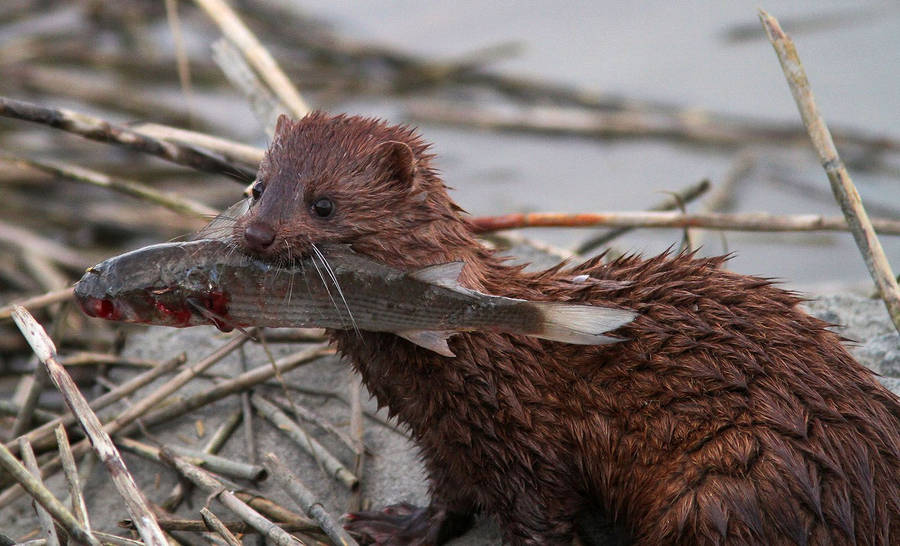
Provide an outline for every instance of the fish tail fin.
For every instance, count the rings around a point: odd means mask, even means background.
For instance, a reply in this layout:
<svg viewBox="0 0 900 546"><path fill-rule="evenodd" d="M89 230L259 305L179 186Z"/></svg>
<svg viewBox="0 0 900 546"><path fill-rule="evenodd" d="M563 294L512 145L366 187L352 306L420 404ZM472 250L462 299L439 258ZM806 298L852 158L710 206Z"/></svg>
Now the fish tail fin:
<svg viewBox="0 0 900 546"><path fill-rule="evenodd" d="M634 311L598 306L579 304L565 304L553 302L532 302L538 309L542 317L542 322L540 331L532 335L545 339L575 344L592 345L608 344L622 341L622 339L607 336L603 334L630 323L638 314Z"/></svg>

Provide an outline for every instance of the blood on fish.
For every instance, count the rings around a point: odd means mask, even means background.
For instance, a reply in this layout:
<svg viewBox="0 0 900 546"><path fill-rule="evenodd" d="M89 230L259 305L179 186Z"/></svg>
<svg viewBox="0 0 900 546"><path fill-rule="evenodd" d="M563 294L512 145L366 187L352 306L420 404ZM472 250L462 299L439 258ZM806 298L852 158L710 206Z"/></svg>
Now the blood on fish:
<svg viewBox="0 0 900 546"><path fill-rule="evenodd" d="M112 301L94 297L89 297L83 299L79 302L84 312L89 316L111 320L117 320L118 314Z"/></svg>
<svg viewBox="0 0 900 546"><path fill-rule="evenodd" d="M159 313L164 316L170 317L173 319L173 323L177 326L187 326L189 325L192 314L191 310L185 307L172 308L167 306L161 302L158 301L154 302L154 306Z"/></svg>

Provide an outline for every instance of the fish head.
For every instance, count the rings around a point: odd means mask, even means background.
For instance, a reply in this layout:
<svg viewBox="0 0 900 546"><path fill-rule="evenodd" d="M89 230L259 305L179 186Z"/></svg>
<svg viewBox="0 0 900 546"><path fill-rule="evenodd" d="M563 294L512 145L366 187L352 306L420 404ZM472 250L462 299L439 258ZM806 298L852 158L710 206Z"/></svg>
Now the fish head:
<svg viewBox="0 0 900 546"><path fill-rule="evenodd" d="M215 318L227 315L228 296L218 286L215 272L203 262L191 264L191 253L185 254L184 248L195 243L177 245L171 244L152 246L115 257L89 268L75 286L74 292L77 303L87 316L115 321L181 327L213 323L223 329L231 329L217 323Z"/></svg>

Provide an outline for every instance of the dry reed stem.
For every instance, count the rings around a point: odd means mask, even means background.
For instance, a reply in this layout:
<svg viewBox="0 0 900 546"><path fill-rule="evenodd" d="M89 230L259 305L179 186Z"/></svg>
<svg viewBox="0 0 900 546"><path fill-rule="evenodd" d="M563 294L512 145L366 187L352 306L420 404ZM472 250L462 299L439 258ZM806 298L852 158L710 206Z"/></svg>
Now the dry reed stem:
<svg viewBox="0 0 900 546"><path fill-rule="evenodd" d="M90 406L94 411L98 411L127 396L165 374L173 370L185 362L186 356L182 354L153 368L133 377L124 383L91 401ZM60 424L67 427L75 423L76 419L74 415L70 414L57 418L41 426L30 431L24 435L31 443L43 446L44 442L50 438L51 431ZM8 448L13 449L10 442L6 444Z"/></svg>
<svg viewBox="0 0 900 546"><path fill-rule="evenodd" d="M219 535L225 542L229 546L243 546L240 540L238 540L217 516L206 507L202 507L200 511L201 517L211 531L212 531Z"/></svg>
<svg viewBox="0 0 900 546"><path fill-rule="evenodd" d="M46 125L79 135L85 138L122 146L129 149L148 154L201 171L225 175L246 183L255 179L255 171L230 163L213 153L196 147L153 138L121 125L115 124L101 118L70 110L45 107L23 101L0 97L0 116L14 118Z"/></svg>
<svg viewBox="0 0 900 546"><path fill-rule="evenodd" d="M241 411L234 412L224 421L219 426L202 449L203 452L209 454L216 454L224 445L242 419L242 415ZM173 487L169 495L160 504L163 509L170 512L174 511L184 498L188 491L189 485L185 482L180 482ZM251 459L250 463L255 464Z"/></svg>
<svg viewBox="0 0 900 546"><path fill-rule="evenodd" d="M283 530L237 497L233 491L227 490L222 482L209 473L174 454L164 448L161 453L164 461L174 468L184 477L203 490L212 497L216 498L239 517L259 531L264 536L279 546L296 546L300 541Z"/></svg>
<svg viewBox="0 0 900 546"><path fill-rule="evenodd" d="M90 532L91 528L86 505L82 491L76 466L64 425L60 424L55 430L56 437L63 469L67 484L70 498L74 515L79 522Z"/></svg>
<svg viewBox="0 0 900 546"><path fill-rule="evenodd" d="M60 542L50 513L42 506L36 502L34 506L36 512L41 532L45 539L48 546L59 546ZM40 476L40 471L31 445L24 439L20 439L19 442L21 456L25 466L35 479L42 483Z"/></svg>
<svg viewBox="0 0 900 546"><path fill-rule="evenodd" d="M60 363L66 367L104 365L121 366L153 369L163 365L163 361L126 357L121 355L99 352L81 351L65 355L60 358ZM182 355L182 360L186 359L186 355Z"/></svg>
<svg viewBox="0 0 900 546"><path fill-rule="evenodd" d="M278 100L253 71L239 51L228 40L220 39L213 44L213 58L233 87L243 94L245 99L249 104L257 121L263 129L265 134L270 137L274 134L278 116L285 110L283 104Z"/></svg>
<svg viewBox="0 0 900 546"><path fill-rule="evenodd" d="M650 207L646 211L665 211L672 210L678 207L679 202L687 203L696 199L707 192L710 188L710 184L709 180L705 179L697 183L684 188L672 195ZM630 231L635 228L624 227L611 230L589 239L580 244L574 251L577 254L584 254L608 243L614 239Z"/></svg>
<svg viewBox="0 0 900 546"><path fill-rule="evenodd" d="M732 208L735 197L735 193L739 184L745 180L754 170L757 163L756 152L746 149L736 156L721 182L717 184L702 202L700 208L700 213L725 212ZM702 229L694 237L694 242L697 247L701 246L708 233Z"/></svg>
<svg viewBox="0 0 900 546"><path fill-rule="evenodd" d="M698 213L684 214L680 212L622 212L566 213L545 212L541 213L514 213L505 215L480 217L472 219L476 233L483 233L506 229L540 227L587 227L600 226L656 228L680 228L691 227L720 230L773 232L792 231L848 231L847 221L842 217L831 217L813 214L791 215L780 215L765 213ZM900 235L900 220L886 219L872 219L875 230L882 234Z"/></svg>
<svg viewBox="0 0 900 546"><path fill-rule="evenodd" d="M310 455L320 464L328 475L352 490L359 486L358 479L341 462L316 440L310 436L308 432L295 423L292 419L271 402L267 400L257 393L253 393L251 397L251 402L255 409L272 423L279 430Z"/></svg>
<svg viewBox="0 0 900 546"><path fill-rule="evenodd" d="M775 50L804 124L829 180L833 193L845 216L865 262L887 308L895 327L900 331L900 288L874 229L850 176L838 153L826 124L819 112L807 77L793 42L783 31L775 18L760 9L759 16L768 38Z"/></svg>
<svg viewBox="0 0 900 546"><path fill-rule="evenodd" d="M13 311L15 307L20 306L30 310L40 309L57 303L69 300L73 297L73 287L67 287L62 289L50 291L39 295L28 298L12 304L0 307L0 320L10 319Z"/></svg>
<svg viewBox="0 0 900 546"><path fill-rule="evenodd" d="M723 147L744 146L752 142L798 144L807 142L803 129L791 124L782 125L747 121L740 122L714 118L701 112L677 112L673 114L629 109L619 109L612 111L591 111L553 106L531 106L514 111L492 107L478 107L468 103L432 100L426 103L418 102L408 105L409 115L416 121L505 132L514 132L556 136L573 136L604 139L639 138L655 138ZM840 136L847 142L875 150L900 151L900 142L883 137L847 132Z"/></svg>
<svg viewBox="0 0 900 546"><path fill-rule="evenodd" d="M285 373L301 365L308 363L321 356L335 353L325 343L312 346L297 353L279 359L274 366L266 364L257 367L230 380L224 382L204 392L199 393L148 414L143 420L146 425L150 426L164 422L251 387L257 384L271 379L276 373L276 368L280 373Z"/></svg>
<svg viewBox="0 0 900 546"><path fill-rule="evenodd" d="M158 205L183 215L209 220L217 215L219 211L200 203L173 193L163 193L137 181L120 178L72 164L49 160L40 160L0 153L0 159L73 181L105 188L148 202Z"/></svg>
<svg viewBox="0 0 900 546"><path fill-rule="evenodd" d="M76 250L23 228L4 222L0 220L0 241L19 248L23 251L32 252L45 257L59 264L75 270L82 270L96 262L93 258L86 256L84 252Z"/></svg>
<svg viewBox="0 0 900 546"><path fill-rule="evenodd" d="M129 407L103 426L104 432L109 435L115 434L141 417L151 409L205 370L226 356L233 350L249 340L249 337L241 336L233 339L202 360L186 368L147 396ZM21 492L20 488L13 487L0 494L0 509L16 498ZM42 476L46 478L60 468L60 461L58 457L46 463L42 469ZM73 447L73 454L79 456L85 453L89 448L88 439L84 439Z"/></svg>
<svg viewBox="0 0 900 546"><path fill-rule="evenodd" d="M220 28L224 36L236 46L295 118L301 118L308 113L310 109L299 93L272 57L231 8L222 0L194 0L198 5L211 17Z"/></svg>
<svg viewBox="0 0 900 546"><path fill-rule="evenodd" d="M364 477L366 452L364 440L365 429L362 402L362 391L363 387L360 375L349 369L348 378L350 405L350 431L353 442L354 460L353 471L361 485ZM357 511L362 508L362 486L352 493L348 508L350 512Z"/></svg>
<svg viewBox="0 0 900 546"><path fill-rule="evenodd" d="M69 408L78 419L99 458L104 462L117 489L123 498L126 507L137 524L138 530L146 546L168 546L165 535L156 523L151 509L141 491L136 484L100 421L91 409L72 379L56 359L56 351L52 341L43 329L24 308L18 307L12 317L41 362L46 367L51 379L63 396Z"/></svg>
<svg viewBox="0 0 900 546"><path fill-rule="evenodd" d="M190 67L189 60L183 37L180 18L178 14L177 5L177 0L165 0L165 6L167 21L172 33L174 47L176 60L176 64L179 80L189 112L192 112L193 102L193 91L191 83Z"/></svg>
<svg viewBox="0 0 900 546"><path fill-rule="evenodd" d="M100 542L93 536L91 532L85 529L72 514L43 484L39 478L34 476L19 462L8 448L0 443L0 464L20 486L24 488L30 496L48 511L53 517L75 540L93 546L100 546Z"/></svg>
<svg viewBox="0 0 900 546"><path fill-rule="evenodd" d="M298 418L314 424L325 431L331 434L348 448L355 453L356 451L356 442L353 438L330 423L327 419L306 407L294 403L283 395L279 395L269 394L268 399L285 411L292 413ZM352 395L350 405L353 412ZM351 431L353 428L352 421L353 419L351 414Z"/></svg>
<svg viewBox="0 0 900 546"><path fill-rule="evenodd" d="M337 544L344 546L357 546L357 543L327 511L314 495L290 469L273 453L269 452L265 456L266 465L276 483L307 515L315 520L323 531Z"/></svg>
<svg viewBox="0 0 900 546"><path fill-rule="evenodd" d="M159 515L158 520L161 528L167 531L204 532L208 531L206 524L201 520L170 518ZM317 524L311 520L294 515L292 522L280 522L274 523L287 532L321 532ZM243 521L227 521L223 524L230 532L241 534L258 533L257 530ZM126 519L118 523L119 527L126 529L134 529L133 521ZM254 501L245 501L253 507ZM255 508L265 515L265 511ZM236 494L241 499L241 493Z"/></svg>
<svg viewBox="0 0 900 546"><path fill-rule="evenodd" d="M166 445L165 448L197 465L223 476L257 481L266 478L266 471L264 467L233 460L200 450L177 445ZM157 447L128 438L117 438L115 442L124 449L155 459L160 460L159 452L162 448Z"/></svg>
<svg viewBox="0 0 900 546"><path fill-rule="evenodd" d="M21 405L14 402L8 399L0 399L0 414L15 416L20 411ZM45 423L57 418L58 414L38 408L35 408L32 415L33 419L42 423Z"/></svg>
<svg viewBox="0 0 900 546"><path fill-rule="evenodd" d="M208 149L222 156L226 161L240 163L254 167L261 161L265 153L264 149L205 133L154 123L140 123L129 126L135 131L146 136L169 142Z"/></svg>

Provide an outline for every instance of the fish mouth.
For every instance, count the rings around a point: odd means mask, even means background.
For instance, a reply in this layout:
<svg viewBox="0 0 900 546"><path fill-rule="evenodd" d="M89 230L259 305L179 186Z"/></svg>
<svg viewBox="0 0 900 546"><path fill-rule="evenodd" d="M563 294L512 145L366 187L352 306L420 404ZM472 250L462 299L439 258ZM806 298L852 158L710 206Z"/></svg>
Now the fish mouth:
<svg viewBox="0 0 900 546"><path fill-rule="evenodd" d="M109 320L129 322L140 322L138 311L132 306L122 301L117 301L109 296L104 288L108 281L106 263L102 263L88 269L81 279L77 282L74 288L75 299L81 309L87 316Z"/></svg>

